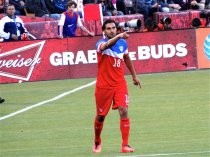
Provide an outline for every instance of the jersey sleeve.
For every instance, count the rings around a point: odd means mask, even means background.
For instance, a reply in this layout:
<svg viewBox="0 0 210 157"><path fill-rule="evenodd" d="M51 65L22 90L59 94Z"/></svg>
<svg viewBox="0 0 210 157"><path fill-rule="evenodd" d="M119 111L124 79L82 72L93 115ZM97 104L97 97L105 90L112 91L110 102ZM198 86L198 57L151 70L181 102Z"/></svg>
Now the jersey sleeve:
<svg viewBox="0 0 210 157"><path fill-rule="evenodd" d="M123 39L125 47L125 49L124 54L128 54L129 53L128 50L128 46L127 42Z"/></svg>
<svg viewBox="0 0 210 157"><path fill-rule="evenodd" d="M101 52L100 49L101 44L105 42L107 42L103 39L99 40L96 44L96 50L99 54Z"/></svg>

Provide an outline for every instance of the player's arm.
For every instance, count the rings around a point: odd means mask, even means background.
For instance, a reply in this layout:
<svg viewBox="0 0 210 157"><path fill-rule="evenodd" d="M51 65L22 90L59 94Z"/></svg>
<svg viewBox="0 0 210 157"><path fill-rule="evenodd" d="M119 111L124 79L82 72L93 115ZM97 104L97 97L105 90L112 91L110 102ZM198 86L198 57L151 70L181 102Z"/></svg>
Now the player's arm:
<svg viewBox="0 0 210 157"><path fill-rule="evenodd" d="M129 56L129 54L125 54L124 57L124 61L132 76L134 85L139 85L140 89L141 87L140 80L138 79L136 73L132 62Z"/></svg>
<svg viewBox="0 0 210 157"><path fill-rule="evenodd" d="M101 44L100 49L102 51L110 47L116 43L120 38L127 39L129 36L130 35L126 33L128 32L124 32L122 33L121 33L110 39L108 41Z"/></svg>

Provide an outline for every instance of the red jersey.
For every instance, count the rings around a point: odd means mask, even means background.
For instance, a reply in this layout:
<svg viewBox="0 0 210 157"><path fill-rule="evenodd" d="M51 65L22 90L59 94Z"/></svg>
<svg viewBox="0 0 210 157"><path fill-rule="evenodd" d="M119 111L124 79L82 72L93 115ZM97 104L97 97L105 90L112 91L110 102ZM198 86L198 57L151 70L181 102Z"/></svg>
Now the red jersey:
<svg viewBox="0 0 210 157"><path fill-rule="evenodd" d="M97 42L96 46L98 61L98 69L97 78L96 87L100 88L104 88L123 87L124 85L124 88L126 84L124 76L124 62L123 58L125 54L128 54L128 48L126 40L122 39L119 39L113 46L102 51L100 51L100 48L101 44L107 41L107 39L102 39Z"/></svg>

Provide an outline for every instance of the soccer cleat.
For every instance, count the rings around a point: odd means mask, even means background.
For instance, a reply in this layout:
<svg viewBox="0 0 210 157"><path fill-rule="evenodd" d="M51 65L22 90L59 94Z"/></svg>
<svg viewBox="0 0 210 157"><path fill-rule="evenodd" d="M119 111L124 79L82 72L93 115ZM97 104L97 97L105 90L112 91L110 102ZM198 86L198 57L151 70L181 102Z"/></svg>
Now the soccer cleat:
<svg viewBox="0 0 210 157"><path fill-rule="evenodd" d="M4 98L3 100L0 96L0 103L2 103L6 100Z"/></svg>
<svg viewBox="0 0 210 157"><path fill-rule="evenodd" d="M102 145L100 144L95 143L93 146L92 152L93 151L95 153L100 153L102 148L101 149Z"/></svg>
<svg viewBox="0 0 210 157"><path fill-rule="evenodd" d="M127 153L134 152L134 148L133 148L128 145L124 146L123 146L121 150L122 153Z"/></svg>

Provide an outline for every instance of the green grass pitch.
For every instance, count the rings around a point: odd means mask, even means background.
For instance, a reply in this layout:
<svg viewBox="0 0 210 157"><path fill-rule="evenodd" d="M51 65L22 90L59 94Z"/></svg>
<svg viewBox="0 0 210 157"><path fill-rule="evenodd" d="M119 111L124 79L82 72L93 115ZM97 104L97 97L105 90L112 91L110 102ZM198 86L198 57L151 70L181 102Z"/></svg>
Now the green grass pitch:
<svg viewBox="0 0 210 157"><path fill-rule="evenodd" d="M161 156L176 157L210 157L210 69L206 70L202 70L162 73L148 74L139 75L142 85L142 90L132 84L131 76L126 76L129 89L130 100L129 109L129 115L131 119L130 145L136 148L135 153L124 154L120 153L121 138L119 126L119 116L117 111L110 110L105 122L102 134L102 139L103 145L101 154L93 154L91 150L93 142L93 121L95 114L94 91L94 85L88 87L69 94L57 100L49 102L37 107L7 118L0 120L0 157L93 157L97 156L108 157L127 156L134 157ZM53 98L61 94L89 83L95 80L94 78L85 78L83 79L77 79L46 81L25 83L5 84L0 84L0 96L6 99L4 103L0 105L0 118L33 105Z"/></svg>

